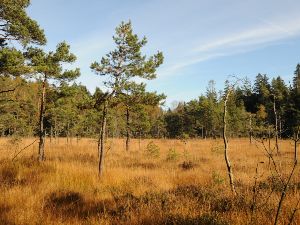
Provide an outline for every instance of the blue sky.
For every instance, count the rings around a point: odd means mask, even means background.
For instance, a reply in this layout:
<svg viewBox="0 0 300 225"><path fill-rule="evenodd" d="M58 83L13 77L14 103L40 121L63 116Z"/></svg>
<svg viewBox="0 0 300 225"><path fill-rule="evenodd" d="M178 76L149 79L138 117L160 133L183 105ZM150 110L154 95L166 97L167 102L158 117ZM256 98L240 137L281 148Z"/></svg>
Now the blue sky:
<svg viewBox="0 0 300 225"><path fill-rule="evenodd" d="M148 55L155 53L159 50L163 52L165 57L165 62L158 71L158 79L148 82L148 90L155 90L168 96L166 105L170 105L174 101L186 101L196 98L205 91L209 80L214 79L217 84L217 89L222 89L225 80L231 75L242 77L246 76L253 80L257 73L266 73L270 78L280 75L288 82L292 79L294 69L300 60L300 0L294 0L192 0L126 0L112 0L108 1L98 0L31 0L31 5L28 12L31 17L37 20L45 32L48 39L47 49L54 49L56 44L64 40L70 44L72 51L77 55L78 59L74 66L81 68L82 76L77 80L85 85L93 92L96 86L102 87L102 80L88 68L93 61L99 61L103 55L114 48L112 37L115 28L122 21L132 20L134 30L138 35L147 37L148 43L144 51Z"/></svg>

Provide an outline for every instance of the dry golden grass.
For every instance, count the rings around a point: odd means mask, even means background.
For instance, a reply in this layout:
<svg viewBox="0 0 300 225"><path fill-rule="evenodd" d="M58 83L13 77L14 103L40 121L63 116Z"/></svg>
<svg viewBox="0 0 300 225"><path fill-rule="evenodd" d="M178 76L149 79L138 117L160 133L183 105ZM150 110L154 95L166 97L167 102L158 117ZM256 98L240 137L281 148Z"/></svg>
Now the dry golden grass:
<svg viewBox="0 0 300 225"><path fill-rule="evenodd" d="M279 199L281 186L278 180L271 178L275 171L270 167L261 145L253 143L250 145L248 139L238 139L230 140L229 153L233 168L238 194L235 198L230 192L223 154L222 140L189 140L185 142L178 140L142 140L140 144L137 140L132 140L130 152L125 152L125 142L121 139L108 140L109 148L106 153L104 176L100 179L97 172L97 142L92 139L71 140L68 144L65 138L46 142L46 161L42 163L37 163L37 143L27 148L11 163L13 156L25 146L31 143L34 139L0 139L0 224L159 224L251 224L273 224ZM287 224L298 199L300 187L299 169L297 169L284 202L283 210L280 215L280 224ZM279 169L285 178L291 169L293 161L293 145L288 141L280 141L281 155L275 157ZM258 162L265 162L258 167L257 203L252 214L254 177L256 176L255 170ZM151 141L158 146L159 150L146 151L148 145ZM300 224L300 216L297 212L294 219L294 224Z"/></svg>

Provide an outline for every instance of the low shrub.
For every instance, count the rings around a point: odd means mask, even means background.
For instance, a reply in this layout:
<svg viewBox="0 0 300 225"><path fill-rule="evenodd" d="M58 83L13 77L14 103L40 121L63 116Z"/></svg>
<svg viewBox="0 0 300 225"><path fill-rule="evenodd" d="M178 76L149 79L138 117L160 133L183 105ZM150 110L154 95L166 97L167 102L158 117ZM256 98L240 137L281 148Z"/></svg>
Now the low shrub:
<svg viewBox="0 0 300 225"><path fill-rule="evenodd" d="M152 140L151 143L150 141L146 147L146 154L148 157L155 158L159 158L160 154L160 149Z"/></svg>

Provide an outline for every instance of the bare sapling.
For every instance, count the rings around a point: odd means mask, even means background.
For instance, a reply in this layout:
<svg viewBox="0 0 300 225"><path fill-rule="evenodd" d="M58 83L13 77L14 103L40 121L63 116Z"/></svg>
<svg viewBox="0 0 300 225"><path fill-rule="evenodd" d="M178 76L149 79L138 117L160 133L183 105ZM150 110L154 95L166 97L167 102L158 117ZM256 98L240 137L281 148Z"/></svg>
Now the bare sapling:
<svg viewBox="0 0 300 225"><path fill-rule="evenodd" d="M276 147L275 146L273 150L266 146L264 139L260 141L256 139L255 138L256 141L261 143L263 147L265 154L268 158L271 163L272 163L275 173L279 179L280 180L281 190L279 201L276 208L276 213L274 221L274 225L277 225L279 221L280 215L286 195L287 194L289 185L294 174L298 163L297 162L297 147L300 140L299 135L299 127L297 131L292 139L294 143L294 158L292 167L290 172L287 177L287 179L284 179L275 160L273 155L273 151ZM296 212L293 212L290 221L293 220L294 215ZM297 212L298 202L295 208ZM272 195L273 191L273 189L271 193ZM272 172L272 176L274 176L273 174Z"/></svg>
<svg viewBox="0 0 300 225"><path fill-rule="evenodd" d="M249 119L249 139L251 145L252 143L253 130L252 123L252 115L250 112Z"/></svg>
<svg viewBox="0 0 300 225"><path fill-rule="evenodd" d="M234 195L237 195L236 189L235 188L233 171L231 163L229 159L228 152L229 147L228 146L228 141L226 133L227 131L227 105L229 97L232 91L232 87L229 87L229 88L225 94L224 102L223 115L223 132L224 150L224 155L227 168L227 170L229 178L231 190Z"/></svg>
<svg viewBox="0 0 300 225"><path fill-rule="evenodd" d="M99 161L98 168L99 176L102 176L104 168L103 166L104 164L104 158L105 140L106 123L107 121L107 108L108 100L106 99L104 100L103 109L102 122L99 141L98 147L99 157Z"/></svg>
<svg viewBox="0 0 300 225"><path fill-rule="evenodd" d="M40 107L40 111L39 126L39 140L38 157L39 161L44 161L45 159L45 153L44 149L45 143L45 130L44 126L45 108L45 104L46 86L47 80L46 75L44 79L42 82L42 91Z"/></svg>
<svg viewBox="0 0 300 225"><path fill-rule="evenodd" d="M275 218L274 225L277 225L279 220L280 213L282 208L283 202L285 198L288 188L288 187L293 176L298 163L297 158L297 152L298 142L300 141L299 134L299 126L296 131L293 138L292 139L294 143L294 163L290 173L286 182L284 186L283 187L278 205ZM299 201L298 201L290 219L290 225L292 222L298 207Z"/></svg>

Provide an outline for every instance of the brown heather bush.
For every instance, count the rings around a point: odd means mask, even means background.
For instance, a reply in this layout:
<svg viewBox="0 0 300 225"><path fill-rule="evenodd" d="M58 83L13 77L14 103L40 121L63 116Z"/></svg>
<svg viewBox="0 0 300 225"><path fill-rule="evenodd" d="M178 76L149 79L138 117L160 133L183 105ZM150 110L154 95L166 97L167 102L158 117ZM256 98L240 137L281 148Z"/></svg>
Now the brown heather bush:
<svg viewBox="0 0 300 225"><path fill-rule="evenodd" d="M215 147L220 145L220 140L190 140L185 143L179 140L142 140L140 151L138 140L131 140L131 152L126 152L124 148L124 140L118 139L113 140L114 148L109 150L106 155L104 176L100 179L97 172L97 141L90 139L81 139L67 143L65 139L54 140L46 143L46 161L42 163L37 162L37 143L24 151L12 162L15 151L9 148L11 140L2 138L0 148L0 224L17 225L46 224L68 224L72 225L87 224L108 224L135 225L139 224L178 225L188 225L267 224L273 224L277 206L282 187L278 177L274 176L272 168L267 162L259 166L256 188L256 201L253 202L254 179L256 175L255 169L258 162L267 160L263 151L254 144L250 145L247 139L231 140L229 153L232 161L238 195L234 197L230 192L224 159L220 149ZM300 185L299 167L290 183L279 221L280 224L288 224L291 215L299 198ZM293 161L292 146L289 141L281 141L282 155L274 156L284 180L289 173ZM293 224L300 224L300 216L297 210ZM33 141L25 138L21 143L25 146Z"/></svg>

